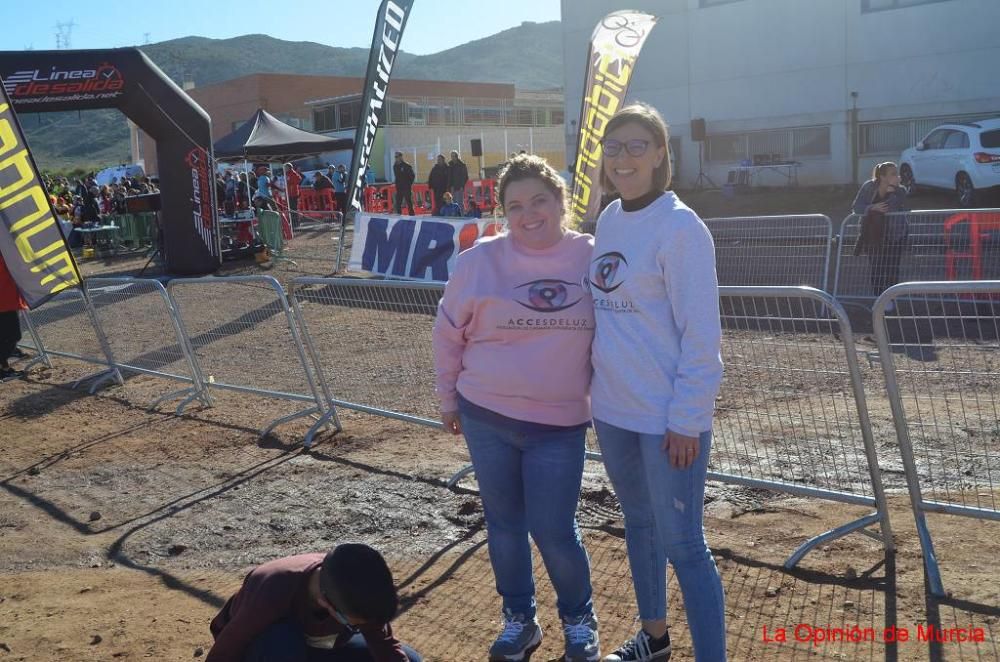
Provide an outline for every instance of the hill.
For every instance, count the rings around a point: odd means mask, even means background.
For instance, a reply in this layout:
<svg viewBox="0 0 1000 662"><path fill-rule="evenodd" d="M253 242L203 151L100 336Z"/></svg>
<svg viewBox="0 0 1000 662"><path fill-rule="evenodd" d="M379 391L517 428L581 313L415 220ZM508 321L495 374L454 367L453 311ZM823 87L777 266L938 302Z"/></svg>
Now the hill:
<svg viewBox="0 0 1000 662"><path fill-rule="evenodd" d="M257 33L223 40L192 36L143 46L144 52L177 83L191 78L198 87L256 73L277 73L364 76L368 55L368 49L332 47L311 42L290 42ZM517 27L437 53L419 56L401 51L393 77L429 80L454 80L476 82L507 82L523 89L541 89L562 86L562 49L559 22L544 23L526 22ZM29 143L41 168L51 170L66 170L79 167L94 168L117 163L129 158L128 131L122 115L113 110L21 116Z"/></svg>

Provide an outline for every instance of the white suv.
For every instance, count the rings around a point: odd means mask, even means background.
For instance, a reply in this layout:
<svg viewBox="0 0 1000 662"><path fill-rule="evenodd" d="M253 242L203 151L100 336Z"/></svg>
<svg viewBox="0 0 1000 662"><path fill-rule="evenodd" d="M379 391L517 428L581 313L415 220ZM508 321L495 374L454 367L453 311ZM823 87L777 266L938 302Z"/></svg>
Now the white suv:
<svg viewBox="0 0 1000 662"><path fill-rule="evenodd" d="M935 128L915 146L903 151L900 161L901 183L908 188L914 185L955 190L961 207L971 207L981 202L980 194L983 190L1000 186L1000 118L967 123L944 124Z"/></svg>

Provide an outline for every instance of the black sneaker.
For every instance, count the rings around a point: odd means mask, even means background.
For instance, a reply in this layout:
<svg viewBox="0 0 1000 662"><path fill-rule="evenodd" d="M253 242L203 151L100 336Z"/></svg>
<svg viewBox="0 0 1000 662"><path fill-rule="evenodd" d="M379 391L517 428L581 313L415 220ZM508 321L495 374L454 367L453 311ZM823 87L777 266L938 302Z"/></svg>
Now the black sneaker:
<svg viewBox="0 0 1000 662"><path fill-rule="evenodd" d="M28 354L19 348L16 347L11 351L10 356L13 358L19 359L23 359L28 358Z"/></svg>
<svg viewBox="0 0 1000 662"><path fill-rule="evenodd" d="M603 662L646 662L655 661L666 662L671 657L671 645L668 631L661 639L653 639L641 627L635 636L621 645L617 650L603 658Z"/></svg>
<svg viewBox="0 0 1000 662"><path fill-rule="evenodd" d="M25 376L24 375L23 371L13 370L15 369L5 366L0 368L0 382L3 382L18 378Z"/></svg>

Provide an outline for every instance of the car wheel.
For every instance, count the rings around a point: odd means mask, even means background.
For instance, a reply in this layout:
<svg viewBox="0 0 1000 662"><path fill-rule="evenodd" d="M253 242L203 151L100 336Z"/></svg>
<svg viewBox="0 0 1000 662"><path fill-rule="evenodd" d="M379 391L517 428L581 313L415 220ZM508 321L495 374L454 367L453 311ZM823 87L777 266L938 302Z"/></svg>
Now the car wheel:
<svg viewBox="0 0 1000 662"><path fill-rule="evenodd" d="M909 164L903 164L900 168L900 182L907 190L911 190L915 183L913 173Z"/></svg>
<svg viewBox="0 0 1000 662"><path fill-rule="evenodd" d="M976 196L976 192L973 184L968 174L964 172L959 172L956 176L956 192L959 205L964 208L973 207Z"/></svg>

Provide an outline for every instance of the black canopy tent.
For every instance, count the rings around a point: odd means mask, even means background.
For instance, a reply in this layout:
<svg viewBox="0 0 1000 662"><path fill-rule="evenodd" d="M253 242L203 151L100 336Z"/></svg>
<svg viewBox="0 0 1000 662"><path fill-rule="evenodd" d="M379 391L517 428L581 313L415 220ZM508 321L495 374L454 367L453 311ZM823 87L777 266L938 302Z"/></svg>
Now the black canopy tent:
<svg viewBox="0 0 1000 662"><path fill-rule="evenodd" d="M258 109L253 117L228 135L221 138L214 143L214 154L217 161L285 162L302 157L340 150L351 150L354 146L354 139L332 138L293 127L279 120L263 109Z"/></svg>

